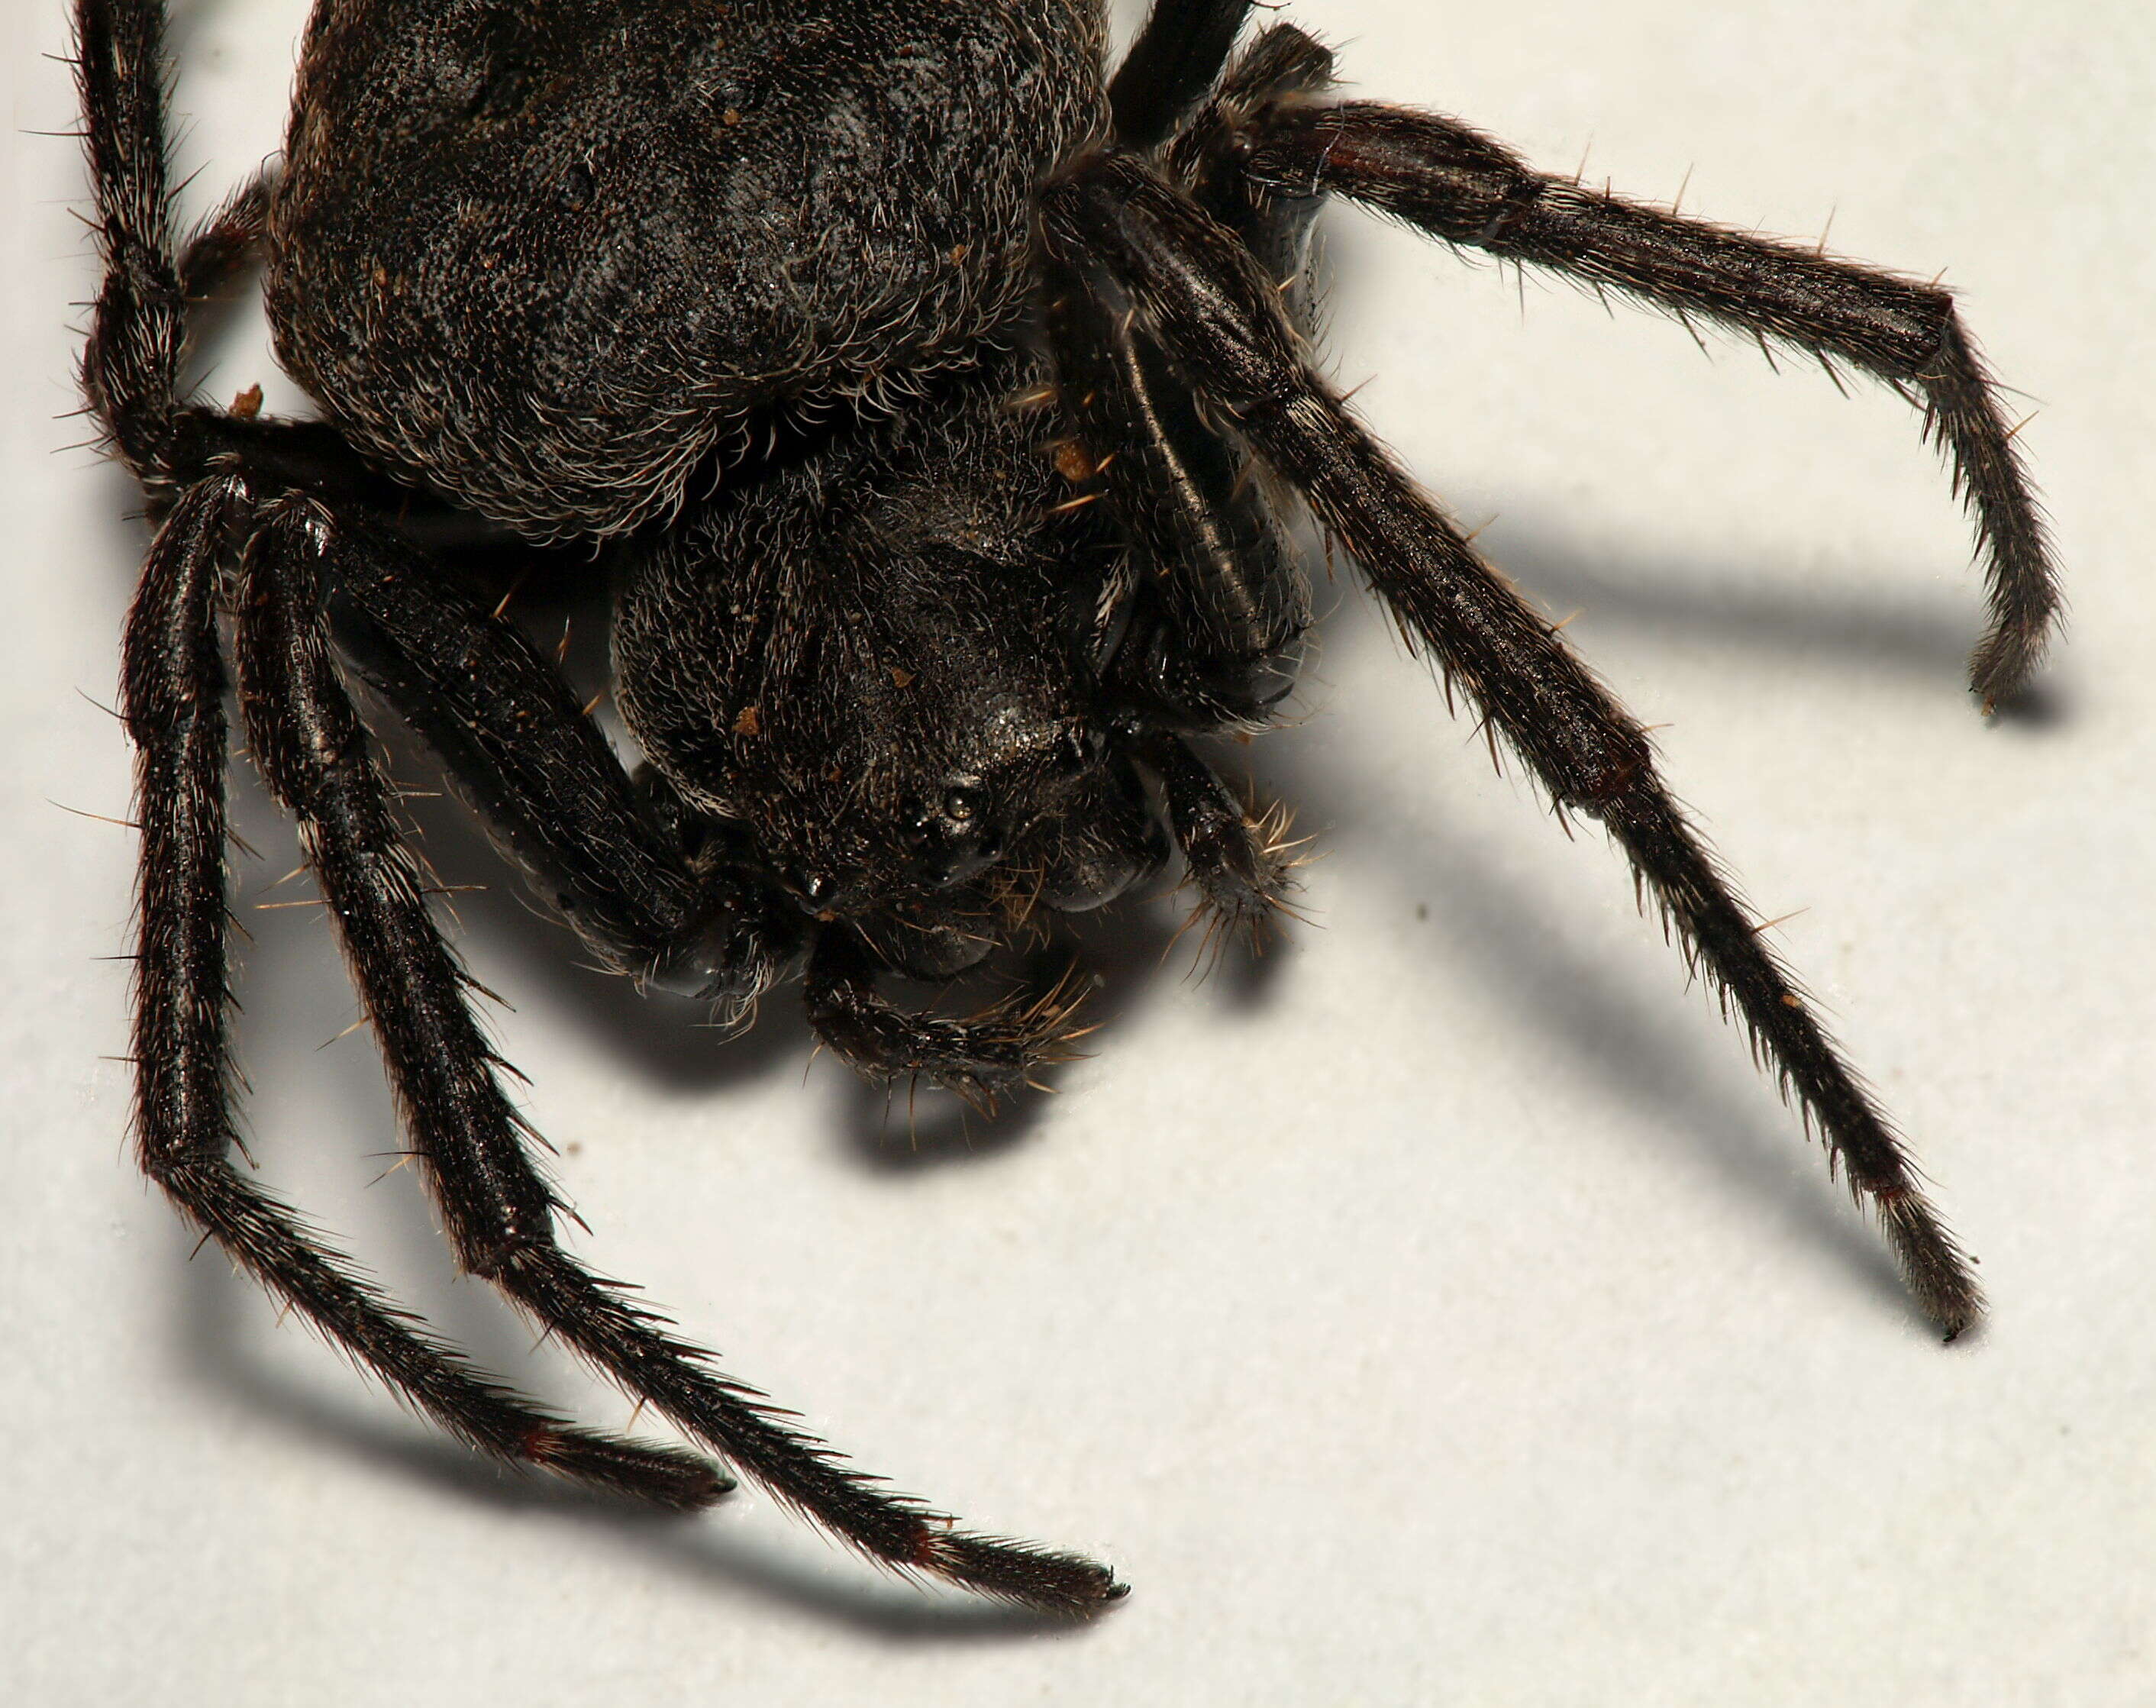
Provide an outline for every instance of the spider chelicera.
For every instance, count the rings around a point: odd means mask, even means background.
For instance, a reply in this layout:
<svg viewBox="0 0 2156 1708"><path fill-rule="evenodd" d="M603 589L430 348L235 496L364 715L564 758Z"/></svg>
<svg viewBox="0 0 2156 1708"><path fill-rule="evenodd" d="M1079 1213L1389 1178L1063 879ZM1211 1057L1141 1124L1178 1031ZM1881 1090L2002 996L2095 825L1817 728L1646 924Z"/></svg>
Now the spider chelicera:
<svg viewBox="0 0 2156 1708"><path fill-rule="evenodd" d="M172 228L160 0L78 0L80 74L105 273L82 366L91 410L157 523L124 643L124 717L138 751L137 1141L143 1167L240 1265L445 1428L501 1458L687 1510L730 1486L701 1456L578 1428L505 1389L408 1318L236 1168L228 1031L227 669L254 763L298 825L459 1262L718 1458L879 1562L1047 1608L1089 1609L1120 1588L1087 1560L980 1536L863 1475L561 1249L553 1197L477 1022L346 682L362 677L426 741L546 898L613 967L745 1015L762 992L798 976L817 1035L865 1073L993 1100L1059 1055L1074 1028L1055 991L958 1019L909 1012L879 992L882 975L952 979L1022 927L1112 901L1178 853L1215 923L1255 930L1291 888L1288 853L1191 743L1264 725L1291 683L1311 604L1281 514L1298 501L1363 572L1402 630L1567 815L1599 821L1885 1230L1920 1306L1949 1337L1978 1316L1979 1294L1893 1136L1660 781L1646 736L1373 440L1306 360L1300 281L1312 216L1339 194L1444 239L1738 330L1882 380L1920 406L1974 518L1992 609L1973 681L1987 705L2025 679L2057 606L2041 524L1996 399L1945 290L1589 191L1438 115L1334 98L1327 50L1286 22L1237 47L1250 0L1163 0L1111 79L1099 0L828 0L735 18L705 0L340 0L310 23L284 159L187 235ZM627 771L547 659L474 592L459 562L567 544L606 546L616 583L613 695L643 759ZM319 423L192 403L178 382L193 308L259 263L280 360L321 407Z"/></svg>

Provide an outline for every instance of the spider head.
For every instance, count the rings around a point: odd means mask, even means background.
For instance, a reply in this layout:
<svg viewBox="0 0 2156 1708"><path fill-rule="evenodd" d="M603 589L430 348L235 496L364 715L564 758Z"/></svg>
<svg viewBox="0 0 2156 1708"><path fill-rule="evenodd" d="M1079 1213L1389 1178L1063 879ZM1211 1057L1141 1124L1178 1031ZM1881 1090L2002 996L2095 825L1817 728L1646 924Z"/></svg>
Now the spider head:
<svg viewBox="0 0 2156 1708"><path fill-rule="evenodd" d="M716 501L669 537L632 581L616 623L617 700L650 757L694 810L735 821L767 881L814 918L854 923L895 967L937 977L979 958L1035 902L1069 910L1103 903L1160 863L1162 842L1136 772L1117 750L1098 673L1103 655L1098 555L1057 503L1046 460L1010 417L976 408L927 434L909 422L904 442L840 446L822 464L749 491L749 502Z"/></svg>
<svg viewBox="0 0 2156 1708"><path fill-rule="evenodd" d="M872 551L845 578L860 596L845 620L827 624L808 646L796 692L776 695L762 748L734 752L737 767L759 774L765 844L796 892L816 909L851 917L896 905L962 897L990 873L1037 855L1040 828L1081 805L1107 747L1106 731L1094 717L1086 676L1069 641L1067 602L1040 566L1004 560L940 539L906 551Z"/></svg>

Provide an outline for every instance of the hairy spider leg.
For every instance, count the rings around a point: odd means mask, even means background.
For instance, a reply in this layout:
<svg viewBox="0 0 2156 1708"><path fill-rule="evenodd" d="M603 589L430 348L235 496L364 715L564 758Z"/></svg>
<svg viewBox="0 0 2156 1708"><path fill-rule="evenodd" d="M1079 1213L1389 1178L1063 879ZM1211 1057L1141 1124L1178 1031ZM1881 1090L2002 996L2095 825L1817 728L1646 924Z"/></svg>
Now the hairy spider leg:
<svg viewBox="0 0 2156 1708"><path fill-rule="evenodd" d="M1250 177L1244 165L1249 131L1257 116L1278 103L1308 101L1332 86L1333 56L1328 49L1291 23L1276 23L1261 31L1227 68L1206 102L1173 137L1161 156L1170 178L1219 222L1234 232L1275 279L1292 323L1307 332L1309 289L1306 276L1310 233L1322 197L1277 195Z"/></svg>
<svg viewBox="0 0 2156 1708"><path fill-rule="evenodd" d="M1276 914L1291 910L1287 898L1296 886L1291 874L1299 862L1286 833L1289 814L1282 806L1252 812L1183 739L1165 731L1152 731L1137 739L1137 752L1159 780L1174 838L1204 905L1209 927L1260 946Z"/></svg>
<svg viewBox="0 0 2156 1708"><path fill-rule="evenodd" d="M878 1081L925 1077L984 1111L1029 1083L1035 1071L1075 1059L1074 1042L1086 1029L1068 1024L1078 1001L1068 977L1026 998L1009 999L973 1016L952 1017L901 1008L880 996L875 988L879 964L858 932L827 930L814 946L804 982L808 1016L816 1034L855 1069Z"/></svg>
<svg viewBox="0 0 2156 1708"><path fill-rule="evenodd" d="M706 1505L732 1486L706 1463L686 1454L573 1428L495 1382L415 1325L274 1198L233 1167L234 1077L228 1053L230 991L225 679L215 619L231 539L250 523L253 497L241 476L225 472L176 487L167 454L178 412L176 377L185 334L183 268L173 257L161 80L162 6L85 0L77 14L79 60L105 274L85 356L85 382L100 424L167 512L147 556L123 642L122 716L136 751L136 817L141 839L135 984L136 1139L140 1162L184 1216L336 1346L459 1439L518 1464L535 1464L679 1510Z"/></svg>
<svg viewBox="0 0 2156 1708"><path fill-rule="evenodd" d="M806 921L770 891L704 851L693 870L676 832L669 829L663 782L651 775L639 789L557 670L516 625L489 610L396 536L347 515L326 607L338 650L435 752L462 792L526 869L536 890L615 971L743 1011L798 959Z"/></svg>
<svg viewBox="0 0 2156 1708"><path fill-rule="evenodd" d="M804 995L812 1028L845 1060L876 1079L921 1076L979 1103L1017 1090L1035 1069L1067 1059L1069 1003L1054 992L1031 1003L957 1018L900 1010L875 993L875 962L856 931L840 921L814 926L773 890L700 850L694 869L660 821L680 808L655 770L633 783L603 736L526 635L437 573L398 538L348 515L326 598L336 646L439 757L458 785L529 871L542 893L613 967L647 983L721 1003L739 1018L766 988L803 963L804 938L814 930ZM723 824L700 819L698 835L721 835Z"/></svg>
<svg viewBox="0 0 2156 1708"><path fill-rule="evenodd" d="M1838 360L1881 379L1924 407L1927 431L1951 458L1955 486L1971 511L1984 565L1991 624L1971 658L1970 684L1987 710L2018 688L2042 657L2061 603L2045 526L1994 386L1948 290L1783 243L1639 205L1530 168L1502 145L1445 116L1399 107L1351 102L1334 106L1276 105L1254 118L1242 160L1250 182L1282 195L1313 196L1331 189L1399 218L1441 239L1634 295L1686 321L1693 315L1811 354L1830 367Z"/></svg>
<svg viewBox="0 0 2156 1708"><path fill-rule="evenodd" d="M605 1371L843 1539L885 1564L1041 1608L1083 1611L1121 1593L1111 1573L1090 1561L954 1531L951 1521L852 1470L820 1443L783 1423L758 1393L708 1371L701 1354L570 1259L552 1240L557 1201L537 1173L465 994L466 978L429 917L423 880L331 654L328 587L380 584L379 531L295 486L295 470L327 474L332 490L350 468L323 428L218 417L177 398L187 300L170 228L161 47L163 8L151 0L81 0L79 61L106 274L85 356L85 383L98 420L164 515L128 628L122 710L138 750L138 815L143 841L136 1045L138 1142L144 1169L240 1264L399 1393L463 1439L501 1456L680 1510L707 1505L732 1485L694 1455L574 1428L488 1380L429 1336L232 1166L223 686L216 617L237 546L234 651L249 746L272 792L295 816L343 939L418 1151L464 1261ZM257 223L245 192L206 226L197 279L219 277L245 256Z"/></svg>
<svg viewBox="0 0 2156 1708"><path fill-rule="evenodd" d="M1132 582L1124 596L1126 633L1107 674L1110 691L1142 708L1148 720L1194 731L1261 724L1292 686L1298 653L1311 618L1309 590L1300 563L1259 486L1248 451L1204 421L1192 388L1123 300L1100 295L1051 263L1047 269L1048 315L1063 408L1076 429L1086 488L1104 496L1132 551Z"/></svg>
<svg viewBox="0 0 2156 1708"><path fill-rule="evenodd" d="M1159 779L1172 831L1212 924L1256 941L1291 890L1293 860L1265 813L1250 812L1172 729L1200 732L1261 724L1293 683L1295 659L1310 621L1308 586L1240 446L1203 419L1188 382L1111 280L1089 281L1052 259L1047 267L1050 341L1057 364L1060 397L1102 495L1132 546L1137 566L1129 628L1111 678L1115 690L1163 725L1131 737L1131 751Z"/></svg>
<svg viewBox="0 0 2156 1708"><path fill-rule="evenodd" d="M230 283L254 256L265 233L270 203L279 175L275 166L266 167L227 196L227 199L192 232L178 258L177 271L182 293L189 304L198 303Z"/></svg>
<svg viewBox="0 0 2156 1708"><path fill-rule="evenodd" d="M1823 1135L1830 1157L1879 1217L1916 1300L1949 1339L1974 1323L1982 1297L1965 1259L1923 1196L1903 1146L1825 1034L1808 1003L1761 939L1759 928L1656 775L1648 738L1541 618L1476 557L1460 534L1360 427L1301 356L1269 279L1228 232L1133 156L1105 153L1082 165L1044 194L1046 240L1069 269L1106 272L1133 300L1193 379L1354 557L1405 633L1430 654L1566 810L1602 820L1700 967L1743 1018L1754 1044Z"/></svg>
<svg viewBox="0 0 2156 1708"><path fill-rule="evenodd" d="M1045 1609L1083 1612L1120 1593L1112 1574L1089 1560L955 1531L952 1520L855 1470L752 1388L711 1369L707 1354L673 1335L665 1319L627 1299L561 1249L554 1234L560 1203L532 1162L533 1137L501 1088L496 1057L471 1012L466 977L429 915L421 874L396 823L392 796L336 666L321 589L346 577L346 537L331 516L296 495L269 511L242 564L236 659L250 746L271 791L298 822L399 1100L408 1134L464 1268L492 1282L553 1335L787 1504L877 1562Z"/></svg>
<svg viewBox="0 0 2156 1708"><path fill-rule="evenodd" d="M1211 91L1255 0L1158 0L1111 80L1108 90L1114 135L1122 145L1140 151L1150 150L1166 139L1185 114Z"/></svg>
<svg viewBox="0 0 2156 1708"><path fill-rule="evenodd" d="M137 1075L136 1139L142 1167L184 1213L275 1295L291 1303L336 1345L464 1441L521 1464L536 1465L680 1511L705 1506L732 1486L699 1458L572 1427L475 1372L462 1357L421 1331L275 1198L252 1185L231 1164L233 1076L228 1049L229 915L226 889L224 674L216 634L216 595L227 535L246 513L249 496L237 476L196 482L182 495L149 553L126 639L124 716L137 750L137 809L143 841L134 1049Z"/></svg>

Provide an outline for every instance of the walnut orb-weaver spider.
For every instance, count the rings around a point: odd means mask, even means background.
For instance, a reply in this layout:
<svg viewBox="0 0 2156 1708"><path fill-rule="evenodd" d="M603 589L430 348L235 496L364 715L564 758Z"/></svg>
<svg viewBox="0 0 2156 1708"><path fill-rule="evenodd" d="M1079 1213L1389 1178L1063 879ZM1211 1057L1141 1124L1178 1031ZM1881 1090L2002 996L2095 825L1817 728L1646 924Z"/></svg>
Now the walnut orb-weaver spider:
<svg viewBox="0 0 2156 1708"><path fill-rule="evenodd" d="M1296 500L1359 566L1400 627L1568 813L1599 820L1882 1223L1918 1304L1949 1337L1976 1319L1979 1294L1893 1136L1659 781L1646 736L1367 434L1306 359L1298 283L1311 218L1330 194L1384 210L1436 237L1711 320L1880 377L1921 404L1974 515L1993 613L1973 680L1988 705L2026 677L2057 607L2041 522L1988 381L1944 290L1589 192L1435 114L1333 98L1329 53L1289 23L1237 46L1250 0L1163 0L1111 78L1095 0L807 4L741 23L705 0L565 0L539 19L506 0L321 0L307 33L285 159L184 237L172 226L160 0L78 0L80 79L105 273L83 362L91 410L158 524L125 642L123 710L138 753L137 1141L145 1169L237 1262L446 1428L501 1457L685 1509L729 1486L701 1457L579 1428L509 1393L404 1316L233 1167L224 781L228 655L250 754L300 831L459 1260L691 1439L880 1563L1044 1608L1085 1611L1120 1593L1093 1562L980 1536L862 1475L561 1249L556 1218L346 683L362 675L431 746L552 904L619 970L739 1011L799 975L817 1034L863 1071L992 1098L1056 1057L1073 1028L1056 993L957 1020L904 1011L878 992L880 974L954 978L1023 923L1107 904L1179 853L1212 916L1254 930L1291 885L1286 854L1191 746L1191 737L1262 726L1291 685L1312 612L1281 510ZM542 654L470 593L452 562L517 544L606 543L618 577L614 695L647 762L630 775ZM258 259L280 360L321 408L313 424L191 403L178 380L192 310Z"/></svg>

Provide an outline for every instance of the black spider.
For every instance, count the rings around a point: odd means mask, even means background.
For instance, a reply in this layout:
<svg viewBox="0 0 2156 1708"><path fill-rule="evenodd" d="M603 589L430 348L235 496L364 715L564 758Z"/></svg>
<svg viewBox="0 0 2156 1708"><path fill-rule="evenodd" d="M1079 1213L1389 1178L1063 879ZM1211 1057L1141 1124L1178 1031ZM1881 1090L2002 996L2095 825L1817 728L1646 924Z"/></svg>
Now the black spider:
<svg viewBox="0 0 2156 1708"><path fill-rule="evenodd" d="M1188 737L1262 726L1291 682L1310 602L1279 518L1298 500L1363 571L1404 632L1569 814L1599 819L1885 1228L1920 1305L1949 1337L1977 1317L1979 1294L1888 1130L1657 777L1647 737L1353 419L1305 357L1297 287L1311 217L1336 192L1445 239L1742 330L1877 377L1921 405L1976 519L1993 611L1973 680L1988 705L2027 674L2057 605L2041 526L1995 398L1945 291L1537 175L1493 141L1436 115L1332 99L1327 51L1283 23L1231 54L1250 0L1163 0L1111 80L1099 0L718 5L692 0L339 0L309 25L285 159L183 239L172 228L160 0L78 0L80 79L105 272L83 365L90 407L158 524L125 639L124 714L139 754L138 1141L143 1167L239 1263L445 1428L493 1454L684 1509L729 1486L701 1458L577 1428L490 1382L392 1305L234 1167L228 989L226 641L251 756L300 829L459 1261L693 1439L879 1562L1045 1608L1087 1609L1119 1593L1093 1562L978 1536L860 1474L557 1244L557 1217L346 685L356 670L426 739L552 903L619 970L745 1013L778 980L802 976L816 1034L863 1070L992 1099L1058 1054L1072 1027L1056 992L959 1020L905 1012L878 994L880 974L949 979L1027 921L1101 905L1155 872L1172 838L1215 922L1255 929L1290 888L1286 851L1199 758ZM470 556L604 541L618 568L614 696L648 762L629 775L549 663L457 570ZM190 310L260 255L280 358L321 406L319 425L201 407L180 394Z"/></svg>

